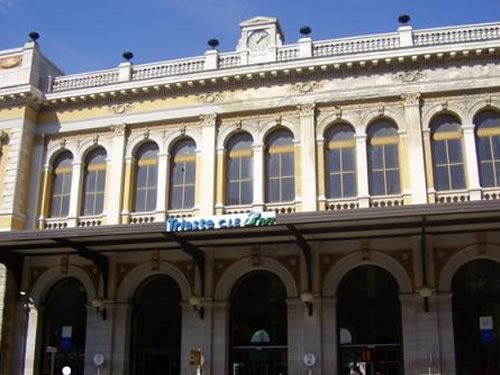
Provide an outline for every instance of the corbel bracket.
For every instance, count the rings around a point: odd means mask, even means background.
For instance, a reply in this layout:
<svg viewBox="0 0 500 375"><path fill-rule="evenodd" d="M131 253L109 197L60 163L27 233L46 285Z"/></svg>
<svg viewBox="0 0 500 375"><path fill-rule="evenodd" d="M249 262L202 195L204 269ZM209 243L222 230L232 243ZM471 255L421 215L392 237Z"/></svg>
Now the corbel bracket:
<svg viewBox="0 0 500 375"><path fill-rule="evenodd" d="M104 255L100 253L90 250L84 246L77 244L66 239L54 239L55 242L65 247L71 248L77 251L78 255L81 257L92 261L99 271L102 276L104 285L103 290L104 298L106 299L108 295L108 289L109 267L109 262L108 258Z"/></svg>
<svg viewBox="0 0 500 375"><path fill-rule="evenodd" d="M166 232L168 233L163 233L167 239L179 244L183 252L191 256L195 263L199 273L200 279L200 293L202 297L205 295L205 256L202 250L197 247L182 237L170 232Z"/></svg>

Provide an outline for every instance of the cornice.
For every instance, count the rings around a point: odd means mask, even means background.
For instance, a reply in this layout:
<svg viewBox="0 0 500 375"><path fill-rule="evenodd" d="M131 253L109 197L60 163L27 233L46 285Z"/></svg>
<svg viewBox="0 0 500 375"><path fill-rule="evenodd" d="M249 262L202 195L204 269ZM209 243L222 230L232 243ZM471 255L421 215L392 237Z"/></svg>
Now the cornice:
<svg viewBox="0 0 500 375"><path fill-rule="evenodd" d="M260 86L264 81L266 85L273 81L284 80L292 83L298 80L306 80L313 74L353 75L368 69L375 69L382 72L401 71L394 76L395 81L400 81L404 83L417 81L423 77L422 73L415 71L442 64L446 61L462 61L466 62L497 57L500 53L499 40L488 40L479 42L420 47L413 47L335 56L322 57L251 65L191 73L173 76L135 81L129 81L88 88L49 93L45 93L44 102L46 107L77 104L87 102L135 100L144 96L153 97L163 97L171 95L179 95L190 90L203 102L219 102L223 100L222 94L214 94L214 90L222 93L225 86L238 87L246 87L250 85ZM304 94L303 86L298 85L296 90Z"/></svg>

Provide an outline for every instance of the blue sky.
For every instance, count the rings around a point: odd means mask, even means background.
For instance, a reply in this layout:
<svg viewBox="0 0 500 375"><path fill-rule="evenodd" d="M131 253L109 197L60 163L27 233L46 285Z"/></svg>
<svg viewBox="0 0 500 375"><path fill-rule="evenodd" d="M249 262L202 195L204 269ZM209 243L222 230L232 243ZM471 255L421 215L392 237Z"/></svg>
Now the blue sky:
<svg viewBox="0 0 500 375"><path fill-rule="evenodd" d="M304 25L311 26L313 40L395 31L398 26L397 18L401 14L407 13L412 17L411 25L417 29L453 25L500 21L500 0L322 0L123 0L0 0L0 50L22 46L30 31L37 31L41 34L40 44L42 51L66 73L72 73L109 68L119 65L123 50L133 51L135 64L200 55L207 49L207 40L214 37L220 40L220 51L234 50L239 36L239 22L258 15L278 17L285 33L287 43L295 42L299 37L298 29Z"/></svg>

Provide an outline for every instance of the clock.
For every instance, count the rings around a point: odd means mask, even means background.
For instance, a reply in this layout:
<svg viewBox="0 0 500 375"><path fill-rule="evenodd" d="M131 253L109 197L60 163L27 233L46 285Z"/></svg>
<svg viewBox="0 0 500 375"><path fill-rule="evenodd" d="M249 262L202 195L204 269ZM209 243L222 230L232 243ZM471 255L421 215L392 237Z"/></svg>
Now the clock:
<svg viewBox="0 0 500 375"><path fill-rule="evenodd" d="M249 36L247 40L247 44L249 48L253 50L260 51L266 49L270 44L270 35L267 31L263 30L257 30L252 32Z"/></svg>

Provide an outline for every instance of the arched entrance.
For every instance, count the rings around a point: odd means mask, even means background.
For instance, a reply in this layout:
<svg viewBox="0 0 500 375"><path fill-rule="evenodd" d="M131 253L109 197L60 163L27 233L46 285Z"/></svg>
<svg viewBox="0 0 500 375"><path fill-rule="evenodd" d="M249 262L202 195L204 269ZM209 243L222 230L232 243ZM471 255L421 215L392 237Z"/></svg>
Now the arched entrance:
<svg viewBox="0 0 500 375"><path fill-rule="evenodd" d="M337 314L339 350L339 374L357 374L376 375L378 371L385 375L403 375L403 367L401 310L398 284L391 274L380 267L372 266L362 266L354 269L345 275L340 284L337 292L338 300Z"/></svg>
<svg viewBox="0 0 500 375"><path fill-rule="evenodd" d="M42 357L41 370L41 374L60 374L63 367L68 365L71 369L73 375L83 375L84 371L84 360L86 333L87 310L86 312L87 296L83 285L76 278L66 278L54 285L47 296L44 314L43 335L41 350L41 359Z"/></svg>
<svg viewBox="0 0 500 375"><path fill-rule="evenodd" d="M179 287L171 277L162 275L153 277L143 282L136 291L133 301L133 311L131 351L132 366L131 371L133 375L176 375L180 373L181 314L181 293Z"/></svg>
<svg viewBox="0 0 500 375"><path fill-rule="evenodd" d="M257 271L244 276L234 287L231 298L230 315L230 335L229 374L234 375L287 375L287 319L286 290L281 280L271 272Z"/></svg>
<svg viewBox="0 0 500 375"><path fill-rule="evenodd" d="M463 266L455 275L452 282L453 300L453 318L455 345L456 371L458 375L500 375L500 264L490 260L474 260Z"/></svg>

